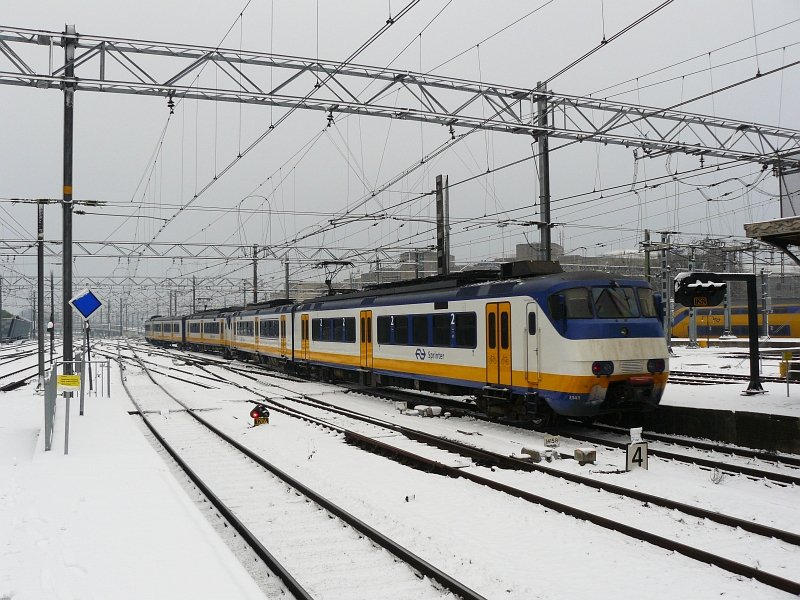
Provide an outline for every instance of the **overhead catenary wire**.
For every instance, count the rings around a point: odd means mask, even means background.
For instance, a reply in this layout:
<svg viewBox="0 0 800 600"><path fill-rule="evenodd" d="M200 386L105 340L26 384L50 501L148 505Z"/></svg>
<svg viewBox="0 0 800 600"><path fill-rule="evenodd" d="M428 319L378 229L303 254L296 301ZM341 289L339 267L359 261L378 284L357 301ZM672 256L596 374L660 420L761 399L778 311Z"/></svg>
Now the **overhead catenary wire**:
<svg viewBox="0 0 800 600"><path fill-rule="evenodd" d="M208 190L226 174L280 125L288 119L302 104L306 100L312 96L319 88L315 86L308 92L273 124L264 131L260 135L235 157L213 178L205 184L202 188L195 192L194 196L185 203L184 207L189 206ZM325 77L320 86L325 84L332 78L348 63L352 61L385 33L389 28L422 0L411 0L391 21L386 23L366 41L353 52L330 73ZM167 226L184 211L183 207L173 214L165 224L161 226L151 240L157 239Z"/></svg>
<svg viewBox="0 0 800 600"><path fill-rule="evenodd" d="M604 37L602 41L596 46L577 59L549 77L542 80L549 83L561 75L565 73L610 43L617 39L643 22L673 2L673 0L665 0L664 2L641 17L628 25L607 39Z"/></svg>

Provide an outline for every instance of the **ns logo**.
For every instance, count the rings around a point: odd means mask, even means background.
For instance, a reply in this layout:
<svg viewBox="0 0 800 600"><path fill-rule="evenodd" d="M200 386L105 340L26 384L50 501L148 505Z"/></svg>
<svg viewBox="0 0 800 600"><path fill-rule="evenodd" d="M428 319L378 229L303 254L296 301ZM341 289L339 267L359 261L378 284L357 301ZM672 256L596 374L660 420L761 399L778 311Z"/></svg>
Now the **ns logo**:
<svg viewBox="0 0 800 600"><path fill-rule="evenodd" d="M422 348L417 348L415 352L416 358L419 360L425 360L426 355L426 351Z"/></svg>

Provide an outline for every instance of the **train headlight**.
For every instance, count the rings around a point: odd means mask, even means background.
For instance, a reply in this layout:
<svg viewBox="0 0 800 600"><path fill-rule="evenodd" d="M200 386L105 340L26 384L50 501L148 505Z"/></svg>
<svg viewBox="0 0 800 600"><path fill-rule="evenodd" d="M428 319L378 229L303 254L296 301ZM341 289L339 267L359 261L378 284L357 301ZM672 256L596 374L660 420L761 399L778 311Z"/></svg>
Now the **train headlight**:
<svg viewBox="0 0 800 600"><path fill-rule="evenodd" d="M595 376L610 375L614 372L614 366L613 362L609 361L595 361L592 365L592 371Z"/></svg>
<svg viewBox="0 0 800 600"><path fill-rule="evenodd" d="M647 368L648 372L653 373L662 373L665 369L665 359L650 359L647 363Z"/></svg>

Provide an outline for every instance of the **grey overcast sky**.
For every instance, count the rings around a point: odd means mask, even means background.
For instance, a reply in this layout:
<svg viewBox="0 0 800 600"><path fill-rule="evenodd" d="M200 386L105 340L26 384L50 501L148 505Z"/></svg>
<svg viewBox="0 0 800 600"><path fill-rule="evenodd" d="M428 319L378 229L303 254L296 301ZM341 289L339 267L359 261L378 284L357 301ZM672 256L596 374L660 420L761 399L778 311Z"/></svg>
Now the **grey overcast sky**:
<svg viewBox="0 0 800 600"><path fill-rule="evenodd" d="M532 160L480 177L474 176L532 155L531 138L520 135L476 133L372 198L370 193L449 139L446 127L368 117L338 115L328 128L324 112L296 111L177 217L165 222L287 110L180 99L171 118L164 98L80 92L75 97L74 199L103 200L106 206L75 217L75 240L277 245L313 231L301 244L328 248L427 247L435 243L433 198L416 196L433 189L436 174L449 174L451 184L474 178L451 189L452 251L459 263L513 255L516 244L539 240L537 231L522 221L538 220L536 168ZM709 236L741 240L745 223L779 216L776 179L755 165L742 165L637 192L622 193L634 183L699 168L698 158L685 156L635 161L632 149L582 143L551 154L553 240L569 251L589 255L638 248L644 229L678 231L685 242ZM660 107L669 106L800 59L800 4L795 0L677 0L550 83L552 91ZM422 0L355 59L359 63L530 88L659 5L661 1L587 0L516 1ZM4 0L0 13L3 26L62 31L66 22L83 34L224 47L344 61L408 3L396 0L240 0L235 2L170 0L110 1ZM56 91L0 85L0 238L35 239L35 208L9 203L10 198L60 197L62 173L62 93ZM682 107L688 111L800 130L800 67L793 67ZM250 278L250 263L80 258L75 261L75 277L113 275L196 276L210 282L223 277ZM0 259L0 275L35 274L35 256ZM284 266L272 259L260 266L261 289L281 289ZM125 294L164 306L164 289L118 289L108 295ZM60 207L47 208L46 238L61 239ZM319 280L323 273L297 261L292 267L293 279ZM7 305L24 306L30 291L7 289ZM329 221L365 199L369 200L335 228ZM215 74L207 70L197 85L215 87ZM31 48L25 58L39 65L42 50ZM11 70L7 59L0 54L0 71ZM162 64L151 62L154 74L162 74ZM357 263L354 272L365 272L371 266Z"/></svg>

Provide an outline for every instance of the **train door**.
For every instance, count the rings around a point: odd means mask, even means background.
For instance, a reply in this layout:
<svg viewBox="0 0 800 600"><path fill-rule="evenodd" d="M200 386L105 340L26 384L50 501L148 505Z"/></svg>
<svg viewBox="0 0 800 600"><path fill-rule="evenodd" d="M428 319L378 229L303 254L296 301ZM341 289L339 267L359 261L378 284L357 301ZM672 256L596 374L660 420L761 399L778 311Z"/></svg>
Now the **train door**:
<svg viewBox="0 0 800 600"><path fill-rule="evenodd" d="M286 356L287 352L286 322L286 315L280 315L280 350L282 356Z"/></svg>
<svg viewBox="0 0 800 600"><path fill-rule="evenodd" d="M509 302L495 302L486 304L486 378L487 384L504 385L511 385L511 311Z"/></svg>
<svg viewBox="0 0 800 600"><path fill-rule="evenodd" d="M527 348L526 354L527 358L526 373L527 382L534 384L539 382L540 376L540 368L539 347L540 341L538 305L535 303L528 303L526 307L527 321L526 327L527 335Z"/></svg>
<svg viewBox="0 0 800 600"><path fill-rule="evenodd" d="M309 324L309 314L301 314L301 339L300 360L307 360L309 357L309 339L310 335Z"/></svg>
<svg viewBox="0 0 800 600"><path fill-rule="evenodd" d="M360 364L361 368L371 369L373 366L373 346L371 320L372 318L372 311L367 310L365 311L360 311Z"/></svg>

